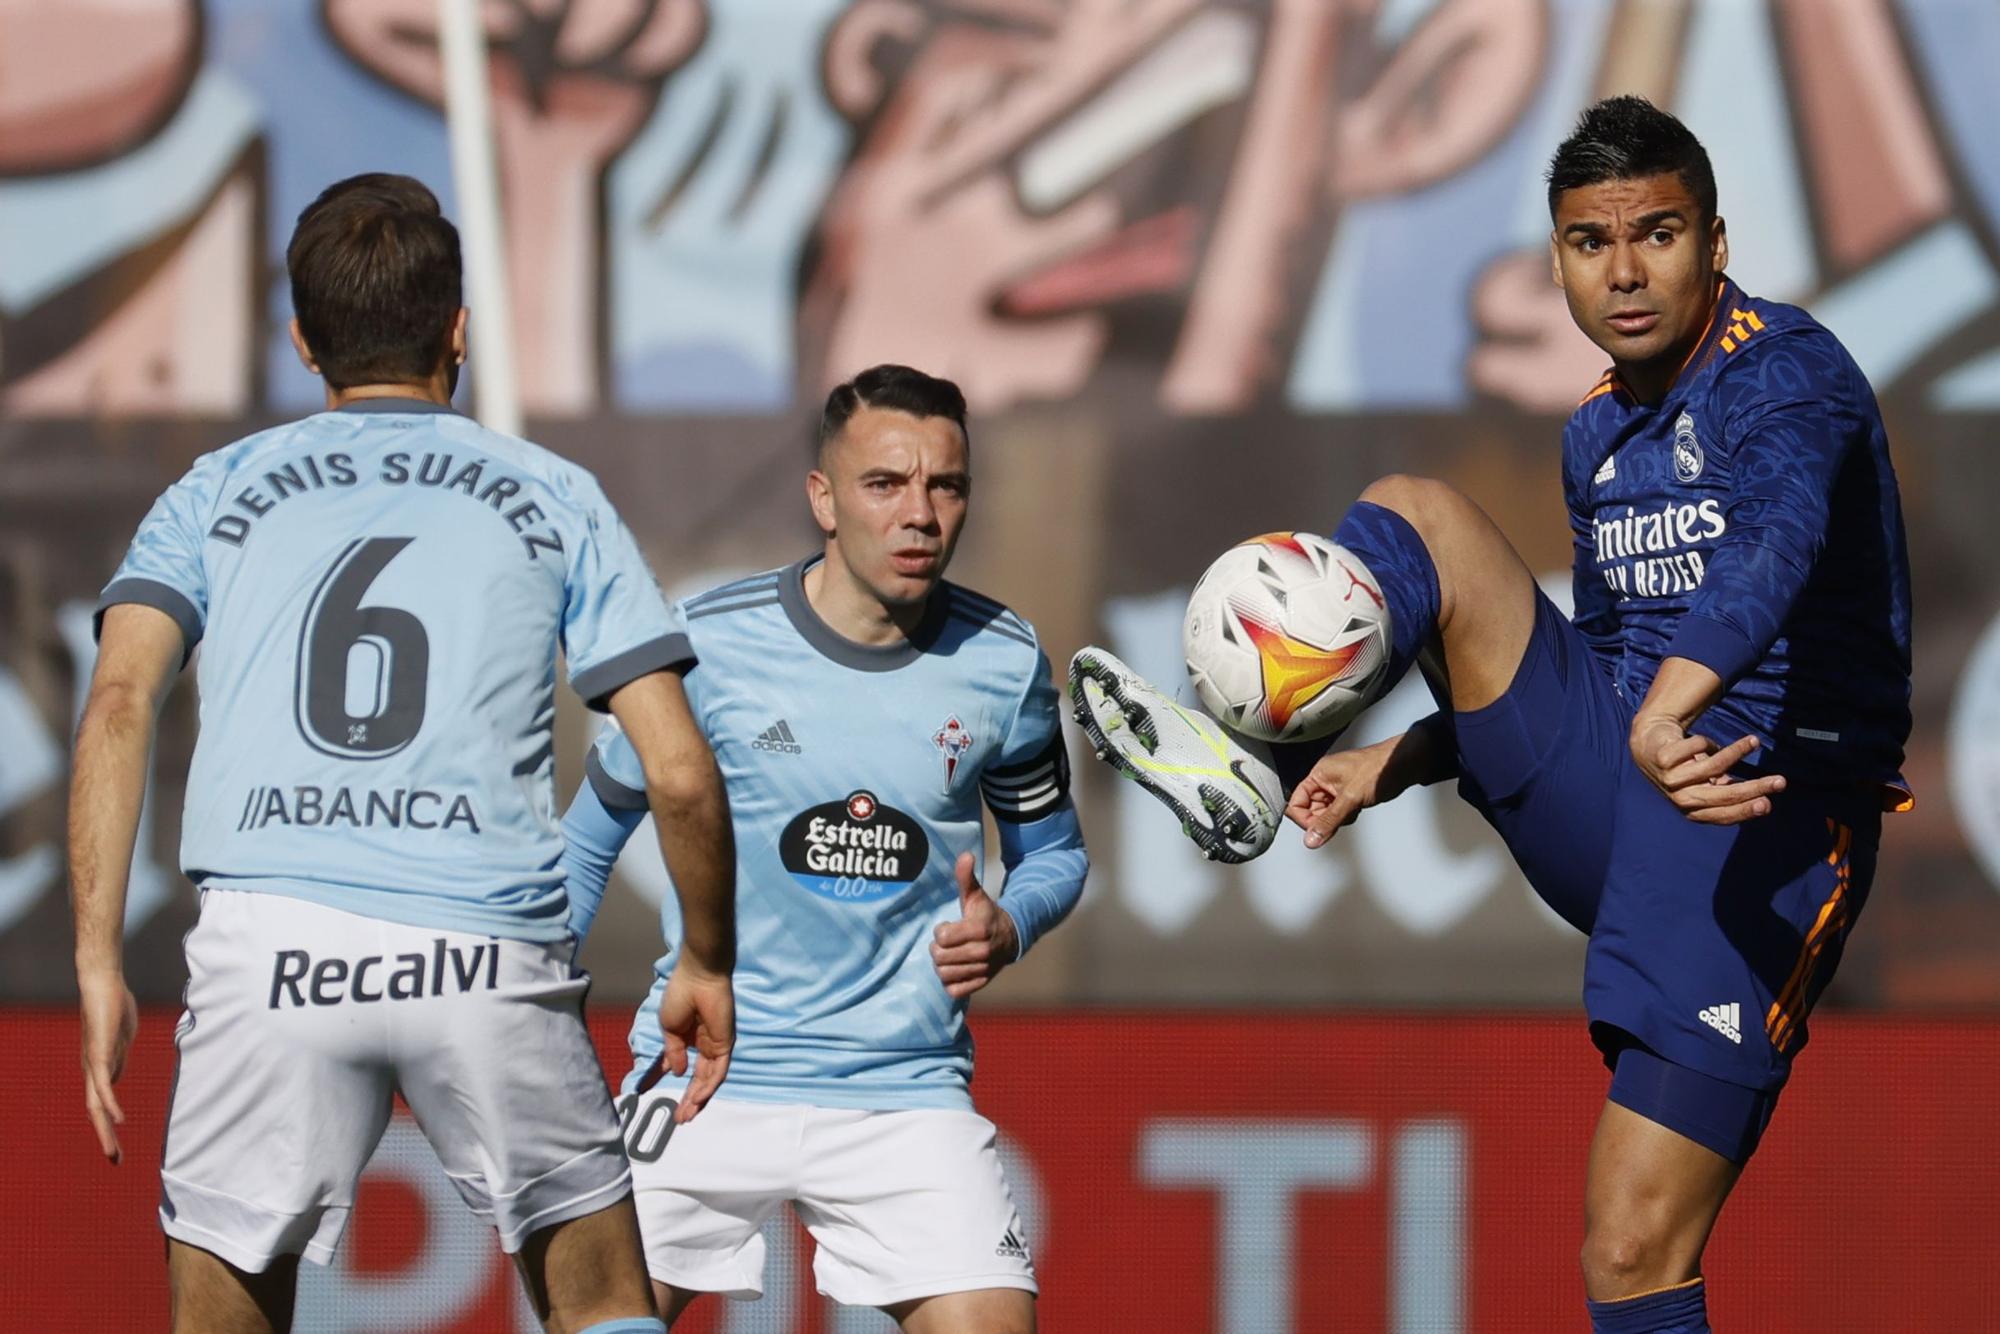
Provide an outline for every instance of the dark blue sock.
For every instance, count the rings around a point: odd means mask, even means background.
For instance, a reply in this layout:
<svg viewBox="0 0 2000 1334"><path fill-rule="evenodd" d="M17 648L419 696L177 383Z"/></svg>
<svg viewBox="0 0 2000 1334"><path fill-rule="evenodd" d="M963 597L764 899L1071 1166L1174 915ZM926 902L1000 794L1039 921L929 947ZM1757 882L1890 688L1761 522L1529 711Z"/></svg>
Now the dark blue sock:
<svg viewBox="0 0 2000 1334"><path fill-rule="evenodd" d="M1711 1334L1706 1314L1704 1281L1698 1277L1683 1284L1634 1297L1603 1302L1587 1301L1593 1334Z"/></svg>

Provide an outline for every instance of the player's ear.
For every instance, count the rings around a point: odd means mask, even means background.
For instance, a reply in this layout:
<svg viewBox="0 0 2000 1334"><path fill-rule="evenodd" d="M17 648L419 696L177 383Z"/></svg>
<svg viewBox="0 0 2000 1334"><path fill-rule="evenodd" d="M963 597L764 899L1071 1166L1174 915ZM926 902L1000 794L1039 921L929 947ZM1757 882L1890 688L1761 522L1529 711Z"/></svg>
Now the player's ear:
<svg viewBox="0 0 2000 1334"><path fill-rule="evenodd" d="M807 498L816 522L826 536L833 536L836 530L831 481L825 472L815 468L809 472L806 481Z"/></svg>
<svg viewBox="0 0 2000 1334"><path fill-rule="evenodd" d="M1725 220L1718 215L1710 221L1710 238L1712 261L1712 268L1719 273L1727 268L1729 256Z"/></svg>
<svg viewBox="0 0 2000 1334"><path fill-rule="evenodd" d="M450 336L450 348L454 365L463 366L467 358L467 348L468 310L462 306L456 311Z"/></svg>
<svg viewBox="0 0 2000 1334"><path fill-rule="evenodd" d="M1552 279L1558 289L1566 290L1563 271L1560 259L1560 244L1557 235L1552 231L1550 235L1549 245Z"/></svg>
<svg viewBox="0 0 2000 1334"><path fill-rule="evenodd" d="M309 372L315 375L320 374L320 368L304 338L297 319L293 318L287 323L290 340L301 363Z"/></svg>

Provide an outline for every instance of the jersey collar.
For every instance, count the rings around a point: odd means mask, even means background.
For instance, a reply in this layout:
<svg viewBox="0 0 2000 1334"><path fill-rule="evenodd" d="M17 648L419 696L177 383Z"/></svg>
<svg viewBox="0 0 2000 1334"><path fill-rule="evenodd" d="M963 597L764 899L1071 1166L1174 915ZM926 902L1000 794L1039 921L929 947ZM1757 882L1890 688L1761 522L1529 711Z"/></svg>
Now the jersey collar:
<svg viewBox="0 0 2000 1334"><path fill-rule="evenodd" d="M367 414L407 414L412 413L457 415L455 408L426 400L391 396L351 400L333 411L344 413Z"/></svg>
<svg viewBox="0 0 2000 1334"><path fill-rule="evenodd" d="M1705 360L1717 341L1722 322L1718 319L1722 310L1740 297L1740 290L1725 276L1718 276L1715 297L1709 318L1700 337L1670 381L1667 392L1669 396L1679 387L1690 368Z"/></svg>
<svg viewBox="0 0 2000 1334"><path fill-rule="evenodd" d="M799 634L820 654L839 664L860 671L879 672L892 671L916 661L934 644L943 626L948 601L940 589L934 590L914 635L901 642L887 645L860 644L841 635L826 623L811 605L804 589L804 574L825 557L817 552L784 569L778 585L779 604Z"/></svg>

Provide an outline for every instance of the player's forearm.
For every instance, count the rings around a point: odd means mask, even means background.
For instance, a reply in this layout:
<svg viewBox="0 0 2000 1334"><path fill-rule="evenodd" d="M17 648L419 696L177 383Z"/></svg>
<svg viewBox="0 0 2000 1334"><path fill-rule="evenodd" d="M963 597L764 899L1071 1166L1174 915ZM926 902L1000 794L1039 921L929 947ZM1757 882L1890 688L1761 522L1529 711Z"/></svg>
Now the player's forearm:
<svg viewBox="0 0 2000 1334"><path fill-rule="evenodd" d="M1079 902L1090 866L1074 807L1066 804L1060 811L1030 825L1001 826L1002 852L1007 871L999 906L1013 922L1018 943L1015 959L1025 956L1035 942L1063 921Z"/></svg>
<svg viewBox="0 0 2000 1334"><path fill-rule="evenodd" d="M651 672L612 693L609 700L643 772L647 804L654 817L662 853L682 911L682 959L693 967L719 974L732 973L735 959L734 847L725 787L711 748L692 713L679 677L670 671Z"/></svg>
<svg viewBox="0 0 2000 1334"><path fill-rule="evenodd" d="M130 866L143 806L146 777L154 737L157 703L143 691L122 686L94 688L79 726L69 800L68 851L75 933L75 962L79 973L122 973L123 922Z"/></svg>
<svg viewBox="0 0 2000 1334"><path fill-rule="evenodd" d="M1776 641L1808 579L1810 566L1784 550L1733 540L1718 548L1708 565L1702 585L1665 648L1664 657L1682 659L1703 666L1720 679L1724 691L1756 667Z"/></svg>
<svg viewBox="0 0 2000 1334"><path fill-rule="evenodd" d="M1416 722L1396 741L1388 763L1388 776L1398 791L1414 786L1425 786L1458 777L1459 769L1455 732L1450 717L1440 710Z"/></svg>
<svg viewBox="0 0 2000 1334"><path fill-rule="evenodd" d="M648 774L648 797L664 859L676 891L682 918L681 956L700 969L725 974L733 971L735 956L735 859L732 828L723 781L711 755L704 751L699 763L691 760L666 771Z"/></svg>
<svg viewBox="0 0 2000 1334"><path fill-rule="evenodd" d="M1731 488L1724 507L1728 531L1709 555L1690 605L1662 656L1687 658L1717 673L1726 691L1760 662L1778 639L1824 550L1832 527L1833 492L1855 437L1828 409L1827 401L1816 398L1753 415L1735 444ZM1784 350L1775 346L1763 364L1785 366L1788 374L1808 383L1811 372L1772 358Z"/></svg>

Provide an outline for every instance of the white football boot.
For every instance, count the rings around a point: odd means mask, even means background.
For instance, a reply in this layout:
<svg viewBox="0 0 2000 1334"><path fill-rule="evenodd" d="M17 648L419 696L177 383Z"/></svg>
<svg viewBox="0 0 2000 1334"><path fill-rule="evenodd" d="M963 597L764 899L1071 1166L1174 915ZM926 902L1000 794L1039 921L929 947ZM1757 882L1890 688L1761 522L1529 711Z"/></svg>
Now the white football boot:
<svg viewBox="0 0 2000 1334"><path fill-rule="evenodd" d="M1275 839L1284 806L1282 787L1274 769L1206 714L1180 706L1107 651L1089 646L1075 653L1069 668L1069 692L1076 720L1089 738L1097 756L1163 802L1179 818L1184 833L1211 859L1229 863L1247 862L1263 853Z"/></svg>

